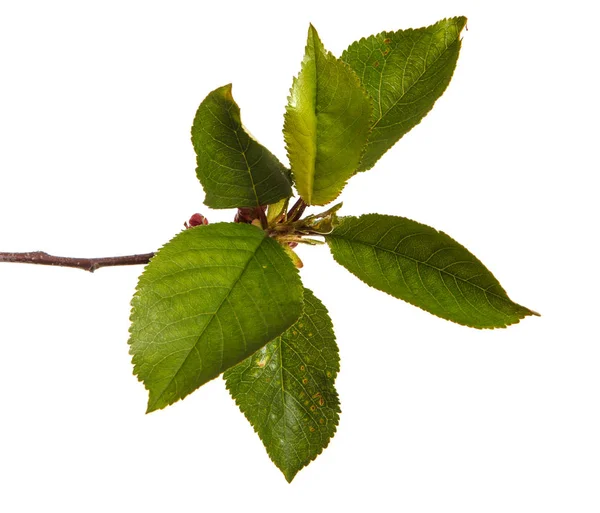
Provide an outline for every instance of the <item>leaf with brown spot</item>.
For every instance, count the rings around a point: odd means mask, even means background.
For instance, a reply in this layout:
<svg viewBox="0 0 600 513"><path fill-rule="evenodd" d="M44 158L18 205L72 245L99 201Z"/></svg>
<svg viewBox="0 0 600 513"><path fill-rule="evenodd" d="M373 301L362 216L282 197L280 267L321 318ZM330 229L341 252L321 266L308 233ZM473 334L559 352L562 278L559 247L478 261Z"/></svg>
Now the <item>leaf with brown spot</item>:
<svg viewBox="0 0 600 513"><path fill-rule="evenodd" d="M328 444L336 430L340 412L338 396L333 384L339 369L339 355L332 324L325 307L309 290L304 289L304 314L291 328L250 357L226 372L224 376L228 390L263 442L271 459L283 473L287 481L291 482L297 472L317 457Z"/></svg>

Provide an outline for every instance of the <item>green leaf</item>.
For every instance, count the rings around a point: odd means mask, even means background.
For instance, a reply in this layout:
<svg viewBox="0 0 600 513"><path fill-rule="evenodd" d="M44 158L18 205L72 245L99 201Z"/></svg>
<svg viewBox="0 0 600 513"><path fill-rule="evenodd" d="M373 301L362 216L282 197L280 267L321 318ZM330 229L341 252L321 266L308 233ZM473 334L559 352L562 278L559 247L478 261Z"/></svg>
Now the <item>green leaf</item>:
<svg viewBox="0 0 600 513"><path fill-rule="evenodd" d="M525 316L538 314L511 301L499 283L480 261L466 249L447 235L430 227L402 217L369 214L358 217L343 217L338 227L326 238L336 261L369 285L445 319L476 328L492 328L503 327L516 323Z"/></svg>
<svg viewBox="0 0 600 513"><path fill-rule="evenodd" d="M298 321L282 335L224 374L228 390L263 442L271 459L283 473L287 481L291 482L297 472L317 457L328 444L336 430L340 412L338 396L333 384L339 369L339 356L331 321L325 307L309 290L304 289L304 313Z"/></svg>
<svg viewBox="0 0 600 513"><path fill-rule="evenodd" d="M289 159L298 192L308 205L323 205L332 201L339 195L347 180L356 172L369 131L372 103L363 89L355 73L345 64L326 51L312 24L309 29L307 46L299 75L294 79L287 105L284 122L284 136Z"/></svg>
<svg viewBox="0 0 600 513"><path fill-rule="evenodd" d="M247 133L241 123L240 110L233 98L230 84L212 91L204 100L198 109L192 127L192 142L197 155L197 175L206 193L205 205L214 208L256 207L276 202L292 195L289 172L276 157Z"/></svg>
<svg viewBox="0 0 600 513"><path fill-rule="evenodd" d="M297 271L279 244L258 228L248 224L218 223L185 230L177 235L154 256L141 275L132 302L130 352L133 356L134 372L149 391L148 412L162 408L183 398L200 386L250 355L291 326L301 316L303 290Z"/></svg>
<svg viewBox="0 0 600 513"><path fill-rule="evenodd" d="M279 220L282 219L287 211L287 207L289 202L289 197L274 204L269 204L266 215L269 226L275 223Z"/></svg>
<svg viewBox="0 0 600 513"><path fill-rule="evenodd" d="M371 131L360 167L360 171L372 168L377 160L428 113L449 84L455 68L461 44L459 36L466 23L465 16L442 20L429 27L380 33L353 43L342 55L341 59L353 68L374 102Z"/></svg>

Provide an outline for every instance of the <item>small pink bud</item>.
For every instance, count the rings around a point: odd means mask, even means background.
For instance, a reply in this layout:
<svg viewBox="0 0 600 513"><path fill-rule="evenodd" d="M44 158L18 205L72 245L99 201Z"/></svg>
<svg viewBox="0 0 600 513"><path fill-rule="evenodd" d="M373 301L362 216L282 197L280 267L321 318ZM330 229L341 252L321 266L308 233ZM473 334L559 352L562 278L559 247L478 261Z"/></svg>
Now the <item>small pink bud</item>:
<svg viewBox="0 0 600 513"><path fill-rule="evenodd" d="M257 208L261 208L263 212L266 212L267 205L259 207L239 207L236 214L234 218L234 222L239 223L244 223L251 224L253 220L260 218L257 212Z"/></svg>
<svg viewBox="0 0 600 513"><path fill-rule="evenodd" d="M208 220L202 215L198 213L194 213L191 217L188 222L189 227L191 227L203 225L208 225Z"/></svg>

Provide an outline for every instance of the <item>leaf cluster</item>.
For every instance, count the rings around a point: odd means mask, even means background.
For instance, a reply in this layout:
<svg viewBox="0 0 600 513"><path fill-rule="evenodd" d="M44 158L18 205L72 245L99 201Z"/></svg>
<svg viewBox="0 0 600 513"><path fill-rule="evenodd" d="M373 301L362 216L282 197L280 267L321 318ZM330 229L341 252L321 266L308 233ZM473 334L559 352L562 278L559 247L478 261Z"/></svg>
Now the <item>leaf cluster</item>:
<svg viewBox="0 0 600 513"><path fill-rule="evenodd" d="M163 408L183 398L222 373L228 390L265 445L268 454L289 481L327 446L339 423L340 405L334 384L339 368L339 356L331 319L321 301L301 283L298 270L303 264L293 250L297 244L328 244L336 262L369 285L445 319L474 328L504 328L535 312L513 302L489 270L470 252L446 234L404 217L369 214L360 217L338 216L340 205L303 217L306 207L327 205L337 199L349 179L357 173L369 170L400 138L420 122L448 86L455 69L466 19L458 16L423 28L380 33L352 43L338 59L326 50L314 27L310 25L305 53L298 75L293 80L285 112L283 132L289 163L289 169L245 130L230 84L214 89L201 103L192 124L192 141L197 157L197 176L205 191L205 205L217 209L237 208L234 222L194 226L181 232L158 251L141 276L132 303L130 345L135 373L149 391L148 412ZM295 190L299 199L290 207Z"/></svg>

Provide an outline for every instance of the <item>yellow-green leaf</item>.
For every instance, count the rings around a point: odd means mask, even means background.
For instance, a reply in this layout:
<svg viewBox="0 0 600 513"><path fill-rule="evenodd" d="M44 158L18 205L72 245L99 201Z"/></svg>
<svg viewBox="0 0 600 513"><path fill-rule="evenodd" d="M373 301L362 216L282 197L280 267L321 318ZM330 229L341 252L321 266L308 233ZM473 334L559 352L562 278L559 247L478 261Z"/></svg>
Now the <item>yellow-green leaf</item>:
<svg viewBox="0 0 600 513"><path fill-rule="evenodd" d="M354 72L344 63L326 51L312 24L309 29L307 46L299 75L294 79L286 109L284 124L284 136L292 172L297 190L308 205L323 205L332 201L339 195L346 182L357 170L369 132L372 104Z"/></svg>

